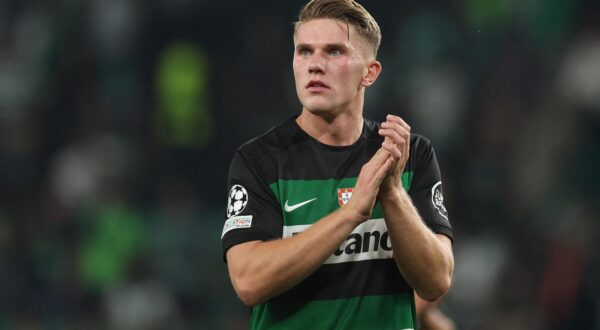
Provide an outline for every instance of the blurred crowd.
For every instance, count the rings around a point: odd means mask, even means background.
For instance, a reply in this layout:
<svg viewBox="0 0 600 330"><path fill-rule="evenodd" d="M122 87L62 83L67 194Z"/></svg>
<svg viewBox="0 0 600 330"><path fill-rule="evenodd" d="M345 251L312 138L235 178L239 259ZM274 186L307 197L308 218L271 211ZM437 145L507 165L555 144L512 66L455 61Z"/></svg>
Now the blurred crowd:
<svg viewBox="0 0 600 330"><path fill-rule="evenodd" d="M300 111L292 77L292 24L303 1L109 0L0 0L0 329L244 329L250 312L234 295L223 259L220 236L225 216L227 170L237 146ZM600 236L597 208L600 190L600 3L592 0L557 0L363 1L382 27L383 40L379 55L384 70L378 82L368 90L364 116L381 121L388 112L402 116L416 132L431 138L443 173L445 198L455 232L455 272L453 286L441 307L461 329L600 329L600 255L595 244Z"/></svg>

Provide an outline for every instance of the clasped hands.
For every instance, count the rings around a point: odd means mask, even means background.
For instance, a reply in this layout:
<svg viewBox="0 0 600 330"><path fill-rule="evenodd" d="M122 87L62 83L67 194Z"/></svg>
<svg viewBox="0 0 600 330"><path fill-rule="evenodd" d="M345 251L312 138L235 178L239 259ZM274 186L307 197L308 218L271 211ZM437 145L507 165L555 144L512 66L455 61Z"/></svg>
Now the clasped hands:
<svg viewBox="0 0 600 330"><path fill-rule="evenodd" d="M399 117L392 115L386 115L386 121L381 124L378 134L385 138L380 148L370 160L362 167L351 199L348 203L348 207L354 209L357 213L362 221L366 221L370 216L377 197L385 197L386 194L390 194L396 189L401 189L401 176L409 156L410 138L410 126Z"/></svg>
<svg viewBox="0 0 600 330"><path fill-rule="evenodd" d="M381 124L381 128L378 133L385 139L381 147L371 160L376 157L388 158L392 160L392 165L380 187L380 194L385 193L396 188L401 188L401 176L409 156L410 140L410 126L398 116L390 115L386 115L386 121Z"/></svg>

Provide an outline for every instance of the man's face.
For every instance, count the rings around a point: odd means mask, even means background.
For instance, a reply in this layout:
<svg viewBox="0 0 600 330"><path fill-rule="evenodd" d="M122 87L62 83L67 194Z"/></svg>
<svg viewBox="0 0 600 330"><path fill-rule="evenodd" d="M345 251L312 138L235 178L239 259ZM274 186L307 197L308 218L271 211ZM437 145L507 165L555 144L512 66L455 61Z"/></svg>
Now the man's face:
<svg viewBox="0 0 600 330"><path fill-rule="evenodd" d="M352 26L333 19L315 19L301 24L296 31L294 39L295 49L293 65L297 94L304 108L315 114L327 114L332 115L344 110L354 101L358 100L363 88L361 84L365 75L368 71L368 57L369 52L365 41L360 37Z"/></svg>

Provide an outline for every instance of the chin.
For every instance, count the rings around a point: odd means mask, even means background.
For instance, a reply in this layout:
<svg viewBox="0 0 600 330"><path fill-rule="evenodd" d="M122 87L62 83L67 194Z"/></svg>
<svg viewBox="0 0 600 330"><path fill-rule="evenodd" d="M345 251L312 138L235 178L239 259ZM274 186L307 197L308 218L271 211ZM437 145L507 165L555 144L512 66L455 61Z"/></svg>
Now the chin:
<svg viewBox="0 0 600 330"><path fill-rule="evenodd" d="M333 109L329 108L321 107L307 107L305 106L304 108L313 115L321 118L327 120L325 121L330 121L334 119L336 115L336 113Z"/></svg>
<svg viewBox="0 0 600 330"><path fill-rule="evenodd" d="M330 108L322 105L309 104L305 104L304 107L304 108L312 114L317 115L322 115L331 113L332 111Z"/></svg>
<svg viewBox="0 0 600 330"><path fill-rule="evenodd" d="M327 100L320 99L316 98L307 98L309 99L305 99L302 103L304 107L305 108L310 112L314 114L325 113L331 112L331 109L333 109L331 102L327 102Z"/></svg>

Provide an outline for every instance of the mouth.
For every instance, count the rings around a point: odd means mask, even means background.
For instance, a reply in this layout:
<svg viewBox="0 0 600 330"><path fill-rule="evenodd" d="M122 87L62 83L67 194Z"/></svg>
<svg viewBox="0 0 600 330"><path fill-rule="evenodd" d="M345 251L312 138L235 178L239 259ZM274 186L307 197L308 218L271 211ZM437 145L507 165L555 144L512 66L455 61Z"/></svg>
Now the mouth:
<svg viewBox="0 0 600 330"><path fill-rule="evenodd" d="M319 80L312 80L306 85L306 89L313 90L320 90L329 89L329 86L321 81Z"/></svg>

